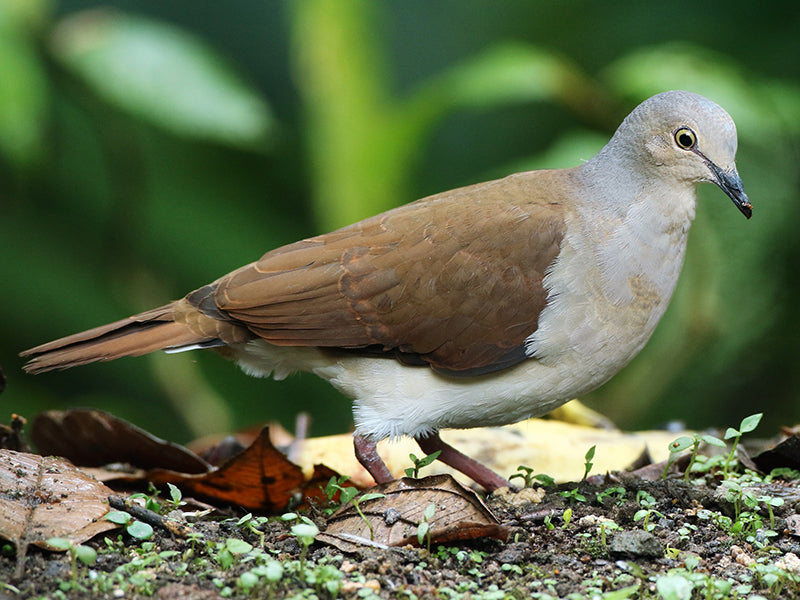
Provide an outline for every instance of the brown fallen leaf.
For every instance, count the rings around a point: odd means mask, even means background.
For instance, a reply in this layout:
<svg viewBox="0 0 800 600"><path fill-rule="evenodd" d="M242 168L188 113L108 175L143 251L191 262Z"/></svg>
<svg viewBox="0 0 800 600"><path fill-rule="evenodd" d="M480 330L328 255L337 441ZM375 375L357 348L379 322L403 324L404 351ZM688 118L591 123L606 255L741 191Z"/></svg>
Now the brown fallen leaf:
<svg viewBox="0 0 800 600"><path fill-rule="evenodd" d="M783 440L773 447L762 452L753 458L755 465L763 472L767 473L776 468L788 468L800 470L800 436L793 434Z"/></svg>
<svg viewBox="0 0 800 600"><path fill-rule="evenodd" d="M299 440L275 420L238 430L231 434L211 434L194 440L186 444L187 448L203 458L212 465L218 466L242 451L256 440L264 427L268 427L272 444L286 453L290 460L294 460L291 450ZM301 413L297 416L295 427L302 436L300 440L305 439L308 417L306 413Z"/></svg>
<svg viewBox="0 0 800 600"><path fill-rule="evenodd" d="M187 474L165 469L153 469L146 474L147 478L157 485L171 483L179 487L183 492L213 501L238 505L250 510L273 512L283 510L291 500L301 496L306 484L306 480L300 467L291 462L270 443L268 428L264 428L252 445L219 467L202 474Z"/></svg>
<svg viewBox="0 0 800 600"><path fill-rule="evenodd" d="M156 484L172 483L180 488L184 494L204 498L211 502L238 505L253 511L275 512L285 509L291 501L326 500L321 490L336 472L318 464L307 480L301 469L272 445L270 428L263 428L250 445L226 460L217 468L182 446L160 439L125 421L102 411L76 409L68 411L52 411L39 414L34 420L31 437L42 452L64 456L107 482L116 481L128 484L148 480ZM110 463L126 463L145 470L126 471L96 468ZM292 441L289 435L284 434L281 439Z"/></svg>
<svg viewBox="0 0 800 600"><path fill-rule="evenodd" d="M102 411L86 409L75 409L67 411L47 411L35 416L31 429L31 439L41 453L62 456L80 466L96 467L112 463L127 463L143 469L158 468L174 470L186 473L204 473L211 467L208 463L192 452L181 446L159 438L132 424Z"/></svg>
<svg viewBox="0 0 800 600"><path fill-rule="evenodd" d="M17 578L21 577L28 545L32 544L51 550L58 550L47 544L46 540L55 537L66 538L78 544L102 532L117 528L116 524L100 519L110 510L106 498L113 492L107 487L78 470L66 460L54 457L46 457L9 450L0 450L0 536L13 542L17 549Z"/></svg>
<svg viewBox="0 0 800 600"><path fill-rule="evenodd" d="M366 494L383 494L379 497L359 502L360 515L354 503L349 503L332 515L324 532L316 538L343 551L353 551L362 545L385 546L419 545L420 523L425 523L425 543L429 535L431 545L484 537L506 539L508 534L506 530L477 495L448 475L436 475L420 479L404 478L367 489Z"/></svg>

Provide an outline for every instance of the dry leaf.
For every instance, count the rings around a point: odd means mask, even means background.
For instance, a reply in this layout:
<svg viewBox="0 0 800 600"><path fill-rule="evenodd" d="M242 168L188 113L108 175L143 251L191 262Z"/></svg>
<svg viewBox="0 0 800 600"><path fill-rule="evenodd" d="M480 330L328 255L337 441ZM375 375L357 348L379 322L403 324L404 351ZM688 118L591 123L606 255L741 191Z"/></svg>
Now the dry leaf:
<svg viewBox="0 0 800 600"><path fill-rule="evenodd" d="M210 465L194 453L179 445L161 439L127 422L105 412L86 409L76 409L67 411L47 411L36 416L31 429L31 439L41 453L66 457L76 465L94 467L115 463L127 463L144 469L159 468L174 470L186 473L203 473L209 469Z"/></svg>
<svg viewBox="0 0 800 600"><path fill-rule="evenodd" d="M169 470L155 469L147 472L147 478L155 484L173 483L186 493L219 502L241 506L249 510L273 512L283 510L291 500L301 494L305 486L305 478L300 467L291 462L270 443L268 429L264 428L259 436L250 447L218 468L201 475L189 475Z"/></svg>
<svg viewBox="0 0 800 600"><path fill-rule="evenodd" d="M254 442L266 426L269 430L270 440L275 447L283 450L292 446L297 439L279 423L275 421L265 423L245 428L230 434L212 434L193 440L185 445L191 451L202 457L211 464L217 466L232 458ZM292 458L290 452L289 454L290 461ZM299 416L297 421L302 421Z"/></svg>
<svg viewBox="0 0 800 600"><path fill-rule="evenodd" d="M216 468L186 448L158 438L135 426L102 411L76 409L68 411L51 411L40 414L34 420L31 434L34 442L42 452L64 456L83 467L96 467L107 464L124 463L149 470L144 472L95 471L106 481L124 481L128 483L147 479L156 484L171 483L178 486L185 494L204 498L212 502L238 505L251 510L274 512L282 510L293 500L324 499L320 490L336 472L318 465L307 482L301 469L274 447L270 440L270 429L263 428L252 444Z"/></svg>
<svg viewBox="0 0 800 600"><path fill-rule="evenodd" d="M331 516L327 529L316 537L320 540L344 551L352 551L361 545L400 546L408 544L419 545L420 524L425 523L425 544L429 535L431 545L482 537L507 538L507 532L478 496L448 475L437 475L420 479L404 478L366 490L366 494L382 494L382 497L359 502L360 515L352 501Z"/></svg>
<svg viewBox="0 0 800 600"><path fill-rule="evenodd" d="M758 456L754 457L753 462L762 472L767 473L776 468L788 468L800 470L800 436L793 434L773 447L760 453Z"/></svg>
<svg viewBox="0 0 800 600"><path fill-rule="evenodd" d="M108 511L107 496L112 493L110 489L78 470L66 460L54 457L46 457L9 450L0 450L0 536L15 543L17 548L18 574L20 574L27 546L33 544L53 550L45 541L50 538L57 537L70 539L75 545L100 533L118 527L109 521L100 520Z"/></svg>

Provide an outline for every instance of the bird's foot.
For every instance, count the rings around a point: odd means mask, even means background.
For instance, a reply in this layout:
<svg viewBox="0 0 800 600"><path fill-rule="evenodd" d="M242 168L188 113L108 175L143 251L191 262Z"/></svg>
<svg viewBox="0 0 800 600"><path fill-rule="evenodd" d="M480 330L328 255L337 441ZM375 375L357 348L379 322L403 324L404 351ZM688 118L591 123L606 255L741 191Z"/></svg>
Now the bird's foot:
<svg viewBox="0 0 800 600"><path fill-rule="evenodd" d="M423 436L418 436L414 438L426 456L440 450L438 460L467 476L490 492L502 487L513 487L508 480L503 478L490 469L441 440L440 435L437 432Z"/></svg>
<svg viewBox="0 0 800 600"><path fill-rule="evenodd" d="M354 440L355 456L359 462L370 474L377 484L387 483L394 480L394 478L377 452L376 442L355 433Z"/></svg>

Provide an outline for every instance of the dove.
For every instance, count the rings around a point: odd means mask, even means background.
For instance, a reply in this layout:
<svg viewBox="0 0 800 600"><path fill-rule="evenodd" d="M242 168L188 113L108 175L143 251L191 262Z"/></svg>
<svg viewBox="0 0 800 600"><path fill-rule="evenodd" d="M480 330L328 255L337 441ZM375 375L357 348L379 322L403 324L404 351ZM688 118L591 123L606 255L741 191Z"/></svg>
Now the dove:
<svg viewBox="0 0 800 600"><path fill-rule="evenodd" d="M308 371L326 380L353 400L355 454L378 484L393 478L377 452L377 441L411 435L421 448L490 491L509 484L504 478L441 440L440 429L504 425L545 413L600 386L623 368L645 345L667 307L681 271L689 230L696 211L696 185L705 182L716 184L748 219L753 212L735 165L737 137L735 124L725 110L710 100L688 91L666 91L643 101L624 119L608 143L591 159L572 168L524 172L430 196L335 231L280 247L180 299L149 311L27 350L25 371L36 373L164 350L212 349L239 364L247 374L283 379L295 371Z"/></svg>

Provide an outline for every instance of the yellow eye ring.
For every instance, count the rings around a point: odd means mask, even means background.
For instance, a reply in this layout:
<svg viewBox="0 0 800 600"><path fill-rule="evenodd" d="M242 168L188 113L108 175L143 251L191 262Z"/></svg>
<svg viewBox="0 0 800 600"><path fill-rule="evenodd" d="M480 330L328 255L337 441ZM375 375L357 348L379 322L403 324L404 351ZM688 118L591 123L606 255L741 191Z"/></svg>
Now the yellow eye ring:
<svg viewBox="0 0 800 600"><path fill-rule="evenodd" d="M695 132L691 129L687 127L681 127L674 132L674 139L676 143L681 149L690 150L696 146L697 140Z"/></svg>

